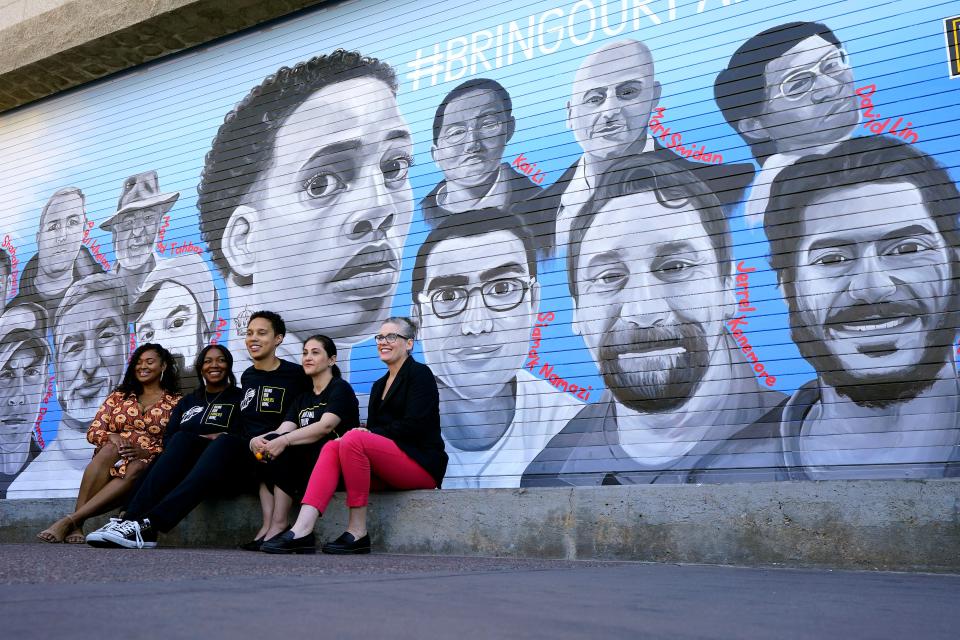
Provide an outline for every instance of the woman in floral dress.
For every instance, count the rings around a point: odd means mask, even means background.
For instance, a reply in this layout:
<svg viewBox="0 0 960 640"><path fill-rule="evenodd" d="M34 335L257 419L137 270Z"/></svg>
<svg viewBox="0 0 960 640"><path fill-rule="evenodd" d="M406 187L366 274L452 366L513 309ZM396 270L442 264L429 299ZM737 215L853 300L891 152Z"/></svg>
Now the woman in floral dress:
<svg viewBox="0 0 960 640"><path fill-rule="evenodd" d="M84 471L74 512L58 520L38 535L41 540L54 543L59 542L84 543L82 528L86 518L104 513L121 503L133 488L136 479L162 450L163 434L173 409L180 399L178 374L171 354L159 344L149 343L138 347L131 358L122 382L104 401L88 429L87 440L97 446L92 459Z"/></svg>

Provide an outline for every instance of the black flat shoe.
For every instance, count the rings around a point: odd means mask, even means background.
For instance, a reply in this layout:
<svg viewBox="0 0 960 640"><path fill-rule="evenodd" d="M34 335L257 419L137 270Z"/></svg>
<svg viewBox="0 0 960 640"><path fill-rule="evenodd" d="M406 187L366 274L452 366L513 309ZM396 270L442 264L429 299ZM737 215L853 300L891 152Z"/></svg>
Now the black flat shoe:
<svg viewBox="0 0 960 640"><path fill-rule="evenodd" d="M349 532L345 532L335 540L323 545L322 552L326 554L366 554L370 553L371 549L369 534L365 535L359 539L355 539L353 535Z"/></svg>
<svg viewBox="0 0 960 640"><path fill-rule="evenodd" d="M315 541L315 534L312 532L307 535L300 538L295 538L292 530L288 530L278 535L273 537L268 541L263 543L260 550L263 552L273 554L314 554L316 550Z"/></svg>
<svg viewBox="0 0 960 640"><path fill-rule="evenodd" d="M242 550L249 551L257 552L261 550L261 548L264 543L264 538L259 538L248 542L238 545L238 548Z"/></svg>

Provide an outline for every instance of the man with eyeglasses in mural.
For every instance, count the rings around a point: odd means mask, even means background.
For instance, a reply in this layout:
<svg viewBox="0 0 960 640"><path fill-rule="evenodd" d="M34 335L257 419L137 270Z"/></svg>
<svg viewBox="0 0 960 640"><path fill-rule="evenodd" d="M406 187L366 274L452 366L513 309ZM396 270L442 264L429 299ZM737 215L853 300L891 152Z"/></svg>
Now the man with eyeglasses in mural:
<svg viewBox="0 0 960 640"><path fill-rule="evenodd" d="M598 186L596 194L572 222L566 265L574 303L573 327L586 344L608 389L599 402L587 405L550 443L525 471L522 486L543 486L747 481L775 479L781 459L776 451L775 416L784 395L760 384L758 374L726 330L725 322L736 314L730 229L716 197L703 182L681 167L669 155L659 151L626 158L612 167Z"/></svg>
<svg viewBox="0 0 960 640"><path fill-rule="evenodd" d="M83 242L84 231L87 227L84 195L80 189L73 187L58 189L51 196L41 212L39 227L36 236L37 252L27 263L22 270L17 294L10 304L25 303L38 304L46 311L47 323L52 322L53 316L69 286L77 280L103 271Z"/></svg>
<svg viewBox="0 0 960 640"><path fill-rule="evenodd" d="M447 216L490 207L506 208L537 195L542 191L532 180L501 160L507 144L512 137L516 127L510 95L500 83L490 79L475 79L462 83L447 94L436 111L433 123L432 158L445 177L420 203L425 222L433 229ZM530 177L543 181L542 175Z"/></svg>
<svg viewBox="0 0 960 640"><path fill-rule="evenodd" d="M236 355L238 371L249 365L242 337L249 315L258 309L282 309L288 331L277 357L299 361L303 340L317 332L329 336L338 345L338 365L349 380L350 348L373 334L388 313L400 276L402 251L415 205L407 173L412 162L412 136L397 103L398 82L389 64L354 52L338 50L271 74L227 115L206 158L198 202L202 235L226 283L233 325L229 347Z"/></svg>
<svg viewBox="0 0 960 640"><path fill-rule="evenodd" d="M83 471L91 459L94 447L86 439L87 429L104 399L121 382L127 357L126 291L122 282L114 274L103 273L86 277L73 284L66 292L53 321L53 339L57 398L60 404L61 416L55 439L47 443L43 451L17 478L8 489L8 498L76 497Z"/></svg>
<svg viewBox="0 0 960 640"><path fill-rule="evenodd" d="M800 387L783 409L781 432L786 465L792 479L933 478L960 476L960 391L955 352L960 301L960 192L943 167L930 156L895 138L879 136L846 140L828 154L806 158L785 169L777 179L763 226L771 246L771 262L788 306L791 335L802 356L813 366L817 377Z"/></svg>
<svg viewBox="0 0 960 640"><path fill-rule="evenodd" d="M427 237L416 255L412 281L412 314L418 322L425 361L437 377L441 406L441 426L449 461L443 487L518 487L524 469L552 438L583 406L582 402L523 368L531 332L537 322L540 299L535 249L531 232L519 219L497 208L465 212L442 221Z"/></svg>
<svg viewBox="0 0 960 640"><path fill-rule="evenodd" d="M156 171L148 171L127 178L124 182L116 213L100 225L101 229L112 232L116 261L114 272L124 281L130 303L136 298L142 285L156 265L155 244L163 216L172 208L179 197L179 192L161 193Z"/></svg>
<svg viewBox="0 0 960 640"><path fill-rule="evenodd" d="M714 87L716 101L724 117L748 145L762 169L756 178L745 208L748 220L759 225L768 202L773 181L781 170L805 156L827 153L835 146L853 135L860 117L853 84L854 78L847 54L836 35L823 23L794 22L770 28L747 40L732 56L727 67L717 77Z"/></svg>
<svg viewBox="0 0 960 640"><path fill-rule="evenodd" d="M47 374L50 357L50 352L45 333L45 312L38 305L24 303L9 307L0 314L0 499L6 497L7 488L25 466L39 454L40 450L32 435L35 422L39 414L42 399L47 387Z"/></svg>

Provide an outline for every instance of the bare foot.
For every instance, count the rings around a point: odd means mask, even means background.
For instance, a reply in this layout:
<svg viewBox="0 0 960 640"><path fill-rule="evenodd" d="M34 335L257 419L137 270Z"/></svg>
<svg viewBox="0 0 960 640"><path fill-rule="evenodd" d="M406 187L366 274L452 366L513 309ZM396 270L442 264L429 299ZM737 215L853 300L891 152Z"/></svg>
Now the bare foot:
<svg viewBox="0 0 960 640"><path fill-rule="evenodd" d="M85 544L86 540L82 529L82 525L78 526L74 526L70 533L67 534L64 539L64 543L71 544Z"/></svg>
<svg viewBox="0 0 960 640"><path fill-rule="evenodd" d="M37 535L38 539L50 543L63 543L65 536L75 527L69 516L65 516Z"/></svg>

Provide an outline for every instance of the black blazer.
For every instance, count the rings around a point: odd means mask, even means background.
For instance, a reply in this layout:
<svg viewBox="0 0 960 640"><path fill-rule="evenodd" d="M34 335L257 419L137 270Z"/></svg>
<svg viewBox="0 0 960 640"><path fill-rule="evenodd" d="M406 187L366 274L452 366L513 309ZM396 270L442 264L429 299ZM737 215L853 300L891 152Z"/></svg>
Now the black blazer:
<svg viewBox="0 0 960 640"><path fill-rule="evenodd" d="M441 485L448 459L441 436L439 406L439 393L434 375L429 367L414 360L411 355L402 365L385 398L381 399L389 373L373 383L369 401L367 427L372 432L393 440L401 450L416 462L435 479L437 488Z"/></svg>

